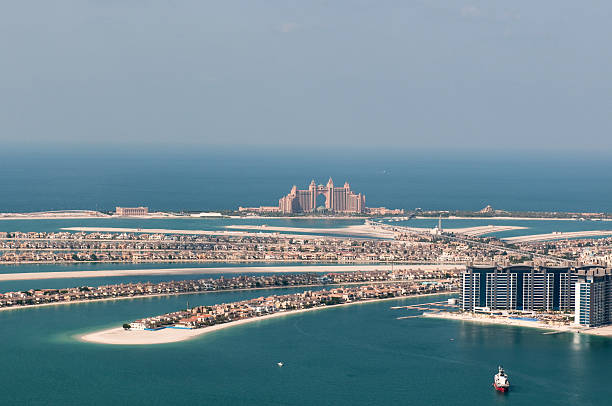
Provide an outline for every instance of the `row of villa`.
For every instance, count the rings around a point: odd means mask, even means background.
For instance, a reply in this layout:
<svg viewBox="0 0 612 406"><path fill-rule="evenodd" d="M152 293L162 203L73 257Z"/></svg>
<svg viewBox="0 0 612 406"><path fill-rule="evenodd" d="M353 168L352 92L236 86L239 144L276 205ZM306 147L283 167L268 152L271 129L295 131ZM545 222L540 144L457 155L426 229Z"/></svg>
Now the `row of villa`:
<svg viewBox="0 0 612 406"><path fill-rule="evenodd" d="M155 330L166 327L191 329L202 328L209 326L283 312L362 301L441 292L456 290L457 285L448 280L434 284L407 282L359 286L355 287L341 287L328 290L313 291L284 295L276 295L229 303L219 304L211 306L201 306L157 316L134 321L125 326L126 329L143 330Z"/></svg>
<svg viewBox="0 0 612 406"><path fill-rule="evenodd" d="M386 271L371 271L332 273L323 275L314 273L284 274L265 276L239 276L228 278L170 281L155 283L150 282L106 285L95 287L85 286L60 289L31 289L27 291L0 293L0 307L26 306L78 301L108 299L126 297L136 297L156 295L166 295L212 291L318 285L352 283L363 283L410 279L417 280L445 280L458 275L449 271L433 270L422 271L406 270L399 269L392 272Z"/></svg>

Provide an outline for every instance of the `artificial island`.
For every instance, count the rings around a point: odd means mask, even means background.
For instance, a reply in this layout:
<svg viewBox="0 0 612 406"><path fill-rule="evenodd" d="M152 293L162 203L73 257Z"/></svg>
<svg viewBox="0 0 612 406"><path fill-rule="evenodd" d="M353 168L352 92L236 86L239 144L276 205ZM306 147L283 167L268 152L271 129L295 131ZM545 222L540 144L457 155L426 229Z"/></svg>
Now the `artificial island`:
<svg viewBox="0 0 612 406"><path fill-rule="evenodd" d="M398 317L424 317L523 326L612 336L609 326L612 321L612 231L605 229L526 234L524 224L472 225L468 227L444 227L442 221L458 219L449 213L437 212L436 227L417 227L412 222L435 213L417 209L407 213L403 209L367 208L364 194L353 191L348 181L338 188L331 179L324 185L312 181L306 190L293 186L288 194L280 198L277 206L241 207L237 213L225 213L223 225L204 229L182 228L121 227L116 224L72 225L57 231L0 232L0 264L42 263L189 263L249 264L243 268L205 268L208 273L252 273L231 278L175 280L157 283L148 282L15 291L0 294L0 308L11 309L81 302L245 289L309 288L299 293L269 295L243 301L175 309L166 314L125 321L124 327L86 335L85 340L118 344L157 343L180 340L218 329L280 315L360 302L398 299L421 294L458 293L458 303L443 307L438 304L399 307L425 313ZM90 211L47 212L24 218L128 218L141 220L198 218L204 226L207 218L220 218L215 214L149 212L148 207L120 207L113 214ZM191 268L2 274L0 280L58 279L62 278L143 275L182 275L204 273L203 269ZM262 223L251 224L240 222L252 215L263 216L333 216L366 217L361 224L327 227L301 227ZM567 214L547 218L581 221L608 219L604 214ZM476 213L483 218L502 218L510 213L487 207ZM258 272L274 273L274 276L252 276ZM340 265L346 267L338 272L331 268ZM18 214L1 219L20 219Z"/></svg>

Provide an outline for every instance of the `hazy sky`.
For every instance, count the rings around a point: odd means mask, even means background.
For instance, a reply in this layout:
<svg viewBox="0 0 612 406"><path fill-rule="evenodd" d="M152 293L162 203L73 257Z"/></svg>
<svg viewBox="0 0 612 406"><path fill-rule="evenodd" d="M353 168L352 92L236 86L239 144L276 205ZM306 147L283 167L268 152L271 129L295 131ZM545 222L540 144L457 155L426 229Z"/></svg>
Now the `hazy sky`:
<svg viewBox="0 0 612 406"><path fill-rule="evenodd" d="M152 146L264 145L326 147L388 145L397 148L506 148L536 150L551 147L562 150L612 151L612 3L608 1L523 0L503 1L481 0L324 1L310 0L280 1L128 0L19 0L0 3L0 140L3 145L65 144L69 146L146 144Z"/></svg>

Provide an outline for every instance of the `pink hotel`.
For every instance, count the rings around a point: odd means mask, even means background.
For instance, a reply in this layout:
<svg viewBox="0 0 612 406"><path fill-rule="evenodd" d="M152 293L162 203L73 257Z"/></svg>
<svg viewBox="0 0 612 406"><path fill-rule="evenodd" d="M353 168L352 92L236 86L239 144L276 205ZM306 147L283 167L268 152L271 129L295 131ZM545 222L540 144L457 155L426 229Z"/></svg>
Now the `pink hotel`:
<svg viewBox="0 0 612 406"><path fill-rule="evenodd" d="M316 211L316 200L319 195L325 195L325 208L329 211L335 213L364 213L366 209L365 204L365 195L353 193L347 181L343 187L335 187L332 179L330 178L326 186L322 185L316 185L313 179L307 190L300 190L294 185L289 194L283 197L279 201L279 210L283 213L287 214L294 213L310 213Z"/></svg>

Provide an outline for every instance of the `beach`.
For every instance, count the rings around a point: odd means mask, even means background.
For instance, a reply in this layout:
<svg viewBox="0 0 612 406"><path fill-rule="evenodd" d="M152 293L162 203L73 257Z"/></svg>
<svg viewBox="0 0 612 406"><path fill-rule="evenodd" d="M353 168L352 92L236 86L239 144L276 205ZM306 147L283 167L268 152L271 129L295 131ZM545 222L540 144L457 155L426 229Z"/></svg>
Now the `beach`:
<svg viewBox="0 0 612 406"><path fill-rule="evenodd" d="M608 337L612 337L612 326L599 327L595 328L590 328L575 325L549 324L539 321L533 321L518 319L511 319L507 317L493 317L486 315L470 313L432 312L425 312L422 316L428 318L435 318L446 319L479 323L532 328L551 330L552 332L547 334L551 334L555 332L562 332L588 334Z"/></svg>
<svg viewBox="0 0 612 406"><path fill-rule="evenodd" d="M65 227L61 229L67 231L92 232L123 233L171 234L182 235L235 236L257 236L268 235L273 236L278 235L280 231L290 231L308 233L308 237L329 238L344 238L348 237L365 238L393 238L394 233L380 230L375 230L369 227L361 225L337 228L324 228L326 229L255 226L225 226L228 228L249 229L258 231L218 230L196 230L174 229L146 228L104 227ZM302 238L306 235L300 234L293 234L285 233L282 237L293 238ZM345 235L345 237L331 236L324 234L338 234Z"/></svg>
<svg viewBox="0 0 612 406"><path fill-rule="evenodd" d="M604 236L608 236L612 235L612 230L594 230L590 231L562 232L556 232L543 234L527 235L514 237L502 238L503 241L511 243L524 242L535 242L553 240L576 238L589 237Z"/></svg>
<svg viewBox="0 0 612 406"><path fill-rule="evenodd" d="M192 268L141 269L119 270L77 271L42 272L12 273L0 274L0 281L31 280L75 278L89 278L113 276L168 275L208 274L245 273L260 273L315 272L320 273L383 270L389 270L393 269L400 270L464 270L466 265L445 265L425 264L407 265L397 264L395 265L337 265L289 266L270 266L236 267Z"/></svg>
<svg viewBox="0 0 612 406"><path fill-rule="evenodd" d="M358 301L329 306L321 306L303 309L279 312L263 316L244 319L197 329L188 329L166 328L159 330L125 330L121 327L112 328L82 335L78 337L79 340L93 343L117 345L146 345L170 343L188 340L201 335L228 328L264 320L308 312L349 306L359 304L405 299L419 297L446 295L453 292L438 293L418 295L402 296L389 298L365 300Z"/></svg>
<svg viewBox="0 0 612 406"><path fill-rule="evenodd" d="M363 237L388 238L393 238L395 234L394 232L376 228L366 225L352 225L344 227L328 228L310 228L288 227L261 225L229 225L224 227L229 229L252 230L256 230L262 232L289 232L315 234L341 234L350 236Z"/></svg>
<svg viewBox="0 0 612 406"><path fill-rule="evenodd" d="M465 216L449 216L442 219L461 220L505 220L528 221L545 221L549 220L554 221L581 221L577 218L559 217L524 217L502 216L494 216L490 217L478 216L473 217ZM430 219L437 220L439 217L415 216L416 219ZM608 218L603 218L596 221L612 221L612 219Z"/></svg>

